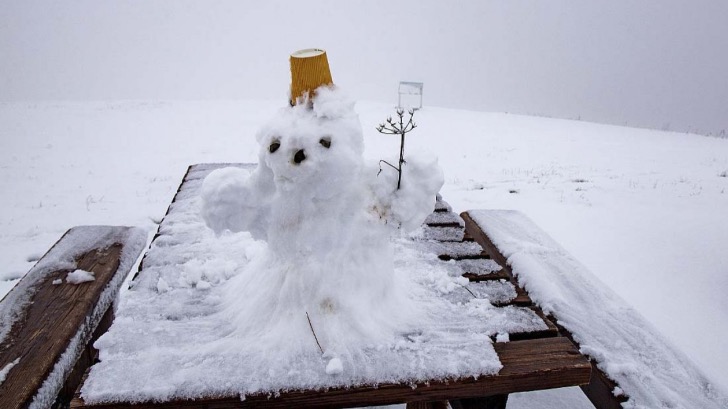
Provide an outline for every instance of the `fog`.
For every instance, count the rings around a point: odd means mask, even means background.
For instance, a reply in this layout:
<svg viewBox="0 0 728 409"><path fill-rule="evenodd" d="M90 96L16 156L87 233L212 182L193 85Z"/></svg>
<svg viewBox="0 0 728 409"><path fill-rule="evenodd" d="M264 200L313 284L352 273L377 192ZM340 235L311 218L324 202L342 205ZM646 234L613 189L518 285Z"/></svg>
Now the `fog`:
<svg viewBox="0 0 728 409"><path fill-rule="evenodd" d="M285 99L289 80L288 54L297 49L315 47L327 49L335 81L357 99L396 102L399 80L424 81L425 105L538 115L718 135L728 130L728 1L539 1L535 0L495 1L244 1L0 1L0 101L71 100L166 99Z"/></svg>

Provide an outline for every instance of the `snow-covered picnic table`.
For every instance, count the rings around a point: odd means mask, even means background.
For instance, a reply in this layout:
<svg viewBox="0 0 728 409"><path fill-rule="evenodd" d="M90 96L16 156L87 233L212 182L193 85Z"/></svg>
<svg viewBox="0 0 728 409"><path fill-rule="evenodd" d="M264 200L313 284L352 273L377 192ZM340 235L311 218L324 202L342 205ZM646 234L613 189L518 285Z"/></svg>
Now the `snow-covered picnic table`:
<svg viewBox="0 0 728 409"><path fill-rule="evenodd" d="M91 367L71 406L76 408L157 407L349 407L404 403L418 405L447 400L504 408L508 393L589 384L593 367L568 337L561 336L558 327L535 305L497 253L497 248L480 246L484 236L476 224L466 217L469 226L441 198L420 231L395 243L395 263L419 289L418 297L436 306L436 325L404 333L396 344L379 346L333 358L316 350L313 336L290 340L291 345L305 344L310 348L296 354L281 350L269 350L249 339L246 344L229 325L219 304L227 282L234 280L241 259L254 262L259 244L243 234L213 235L200 219L198 201L201 182L213 169L229 165L203 164L190 167L128 292L123 296L112 328L97 343L101 362ZM254 165L234 165L249 169Z"/></svg>
<svg viewBox="0 0 728 409"><path fill-rule="evenodd" d="M429 318L396 331L396 341L347 351L320 344L313 329L328 330L316 314L290 317L292 328L304 322L304 331L276 333L299 336L279 341L258 333L246 338L231 323L241 314L234 307L232 315L220 309L224 297L254 297L257 287L242 287L236 282L251 267L260 268L261 243L244 234L212 235L199 218L198 191L206 175L223 164L190 166L129 291L123 294L116 310L110 308L120 286L146 242L144 230L114 226L73 227L0 303L0 407L7 408L64 406L105 408L220 407L345 407L405 403L411 408L441 407L446 400L455 408L504 408L509 393L579 385L596 408L728 408L726 393L712 384L693 363L522 213L500 210L471 210L458 215L440 198L420 231L394 242L396 274L417 291L411 293Z"/></svg>

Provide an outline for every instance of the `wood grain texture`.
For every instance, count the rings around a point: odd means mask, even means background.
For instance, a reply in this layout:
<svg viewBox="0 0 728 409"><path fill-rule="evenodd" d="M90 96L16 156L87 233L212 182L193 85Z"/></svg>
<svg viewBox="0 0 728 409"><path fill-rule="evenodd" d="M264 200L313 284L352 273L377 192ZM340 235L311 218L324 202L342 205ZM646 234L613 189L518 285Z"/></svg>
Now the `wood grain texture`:
<svg viewBox="0 0 728 409"><path fill-rule="evenodd" d="M9 334L0 345L0 369L20 358L0 387L0 406L4 409L27 407L64 353L70 354L71 361L67 372L71 372L73 365L83 354L86 342L96 330L90 319L102 293L115 275L129 273L117 271L120 264L123 243L117 243L105 248L98 248L87 252L76 259L77 268L95 273L95 280L77 285L67 284L53 285L53 280L64 279L70 270L62 270L52 271L40 279L33 277L33 270L22 279L37 281L32 288L33 293L30 303L18 320L13 323ZM70 373L61 373L60 378L48 380L59 394ZM71 341L75 336L84 341L78 351L71 350ZM127 229L129 228L108 226L109 229ZM71 230L60 239L66 238Z"/></svg>
<svg viewBox="0 0 728 409"><path fill-rule="evenodd" d="M394 404L398 403L443 401L451 399L473 398L585 384L589 382L592 367L568 339L560 337L494 344L503 366L498 375L454 380L434 380L416 383L415 387L405 384L388 384L321 391L286 392L273 399L267 395L249 396L243 401L236 397L228 397L155 403L86 405L78 396L72 401L71 408L96 408L100 409L121 408L151 409L170 408L307 408L352 407Z"/></svg>

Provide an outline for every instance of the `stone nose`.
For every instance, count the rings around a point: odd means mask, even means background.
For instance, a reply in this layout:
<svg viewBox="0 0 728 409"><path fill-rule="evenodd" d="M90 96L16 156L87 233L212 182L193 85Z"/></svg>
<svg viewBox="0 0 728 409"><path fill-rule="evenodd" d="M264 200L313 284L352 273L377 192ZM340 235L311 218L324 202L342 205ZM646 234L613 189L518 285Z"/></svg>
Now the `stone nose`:
<svg viewBox="0 0 728 409"><path fill-rule="evenodd" d="M306 158L306 157L305 153L303 149L299 150L294 154L293 160L295 164L299 164L303 162Z"/></svg>

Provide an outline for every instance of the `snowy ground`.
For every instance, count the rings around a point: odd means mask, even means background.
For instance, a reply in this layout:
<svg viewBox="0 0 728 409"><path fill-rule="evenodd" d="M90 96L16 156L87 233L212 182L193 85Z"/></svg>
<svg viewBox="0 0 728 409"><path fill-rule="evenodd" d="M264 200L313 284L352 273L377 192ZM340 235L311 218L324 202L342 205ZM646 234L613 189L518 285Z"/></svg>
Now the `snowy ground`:
<svg viewBox="0 0 728 409"><path fill-rule="evenodd" d="M718 385L728 389L728 356L721 345L728 334L728 303L724 294L728 289L728 216L728 140L724 139L532 117L427 108L417 114L418 129L408 138L407 148L436 152L447 177L442 196L458 211L476 208L510 208L524 212L650 321L708 374ZM252 135L285 101L218 101L192 102L0 103L0 248L2 291L3 295L68 228L81 224L123 224L155 229L189 164L203 162L255 162L258 148ZM398 142L377 133L373 127L392 113L391 106L361 102L358 107L364 129L368 156L376 158L397 154ZM549 399L575 398L573 391L539 393L539 406L547 407ZM513 396L510 407L529 407L535 399Z"/></svg>

